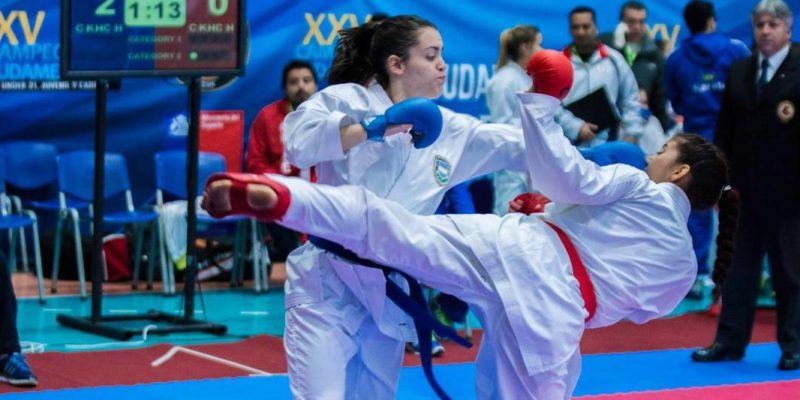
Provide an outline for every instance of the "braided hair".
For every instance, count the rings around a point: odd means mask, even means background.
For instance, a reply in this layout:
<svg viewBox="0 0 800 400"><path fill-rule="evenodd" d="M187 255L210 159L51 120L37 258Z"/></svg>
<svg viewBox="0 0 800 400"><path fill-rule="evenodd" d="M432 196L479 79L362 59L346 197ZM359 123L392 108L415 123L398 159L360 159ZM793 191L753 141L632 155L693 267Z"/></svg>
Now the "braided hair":
<svg viewBox="0 0 800 400"><path fill-rule="evenodd" d="M693 209L707 209L717 205L719 209L719 232L717 238L717 253L712 275L712 279L715 283L714 294L715 300L718 298L732 260L733 242L738 218L739 196L737 191L728 186L728 165L723 153L715 146L699 135L693 134L679 134L674 138L679 154L676 162L690 165L690 179L685 190Z"/></svg>

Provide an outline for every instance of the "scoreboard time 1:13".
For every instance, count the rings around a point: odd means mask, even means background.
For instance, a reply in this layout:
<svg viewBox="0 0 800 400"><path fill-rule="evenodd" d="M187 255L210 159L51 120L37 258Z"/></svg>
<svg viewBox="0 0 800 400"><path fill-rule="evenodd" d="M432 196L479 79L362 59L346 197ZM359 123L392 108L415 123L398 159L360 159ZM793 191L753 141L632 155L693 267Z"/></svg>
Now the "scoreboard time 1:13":
<svg viewBox="0 0 800 400"><path fill-rule="evenodd" d="M126 26L137 27L166 27L176 28L186 26L187 12L186 0L121 0L124 4L124 22ZM229 0L207 0L209 13L213 16L223 16L228 10ZM101 17L114 16L117 11L115 7L117 0L104 0L95 10L95 15Z"/></svg>

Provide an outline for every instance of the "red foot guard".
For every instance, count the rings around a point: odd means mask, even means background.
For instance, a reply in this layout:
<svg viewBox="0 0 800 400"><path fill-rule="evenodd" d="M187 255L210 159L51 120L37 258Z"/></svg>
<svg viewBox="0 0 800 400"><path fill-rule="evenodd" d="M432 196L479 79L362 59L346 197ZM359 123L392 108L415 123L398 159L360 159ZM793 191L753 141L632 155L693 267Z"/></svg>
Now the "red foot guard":
<svg viewBox="0 0 800 400"><path fill-rule="evenodd" d="M203 207L212 217L221 218L230 215L246 215L264 221L280 220L288 209L291 199L290 192L286 186L264 175L244 173L215 173L209 177L206 183L203 203ZM258 184L266 186L275 191L276 199L274 206L269 209L254 209L248 202L248 193L247 189L249 184ZM212 198L210 186L216 181L230 180L231 184L229 194L230 209L220 210L216 208Z"/></svg>

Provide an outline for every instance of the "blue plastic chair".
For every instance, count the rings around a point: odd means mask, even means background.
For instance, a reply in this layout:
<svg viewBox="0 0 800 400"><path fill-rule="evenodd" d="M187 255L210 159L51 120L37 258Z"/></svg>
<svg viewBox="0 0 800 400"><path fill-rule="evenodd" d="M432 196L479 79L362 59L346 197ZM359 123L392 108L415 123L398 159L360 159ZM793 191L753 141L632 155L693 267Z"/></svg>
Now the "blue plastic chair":
<svg viewBox="0 0 800 400"><path fill-rule="evenodd" d="M103 223L107 225L133 225L135 240L134 271L138 271L141 260L143 233L142 224L150 224L152 230L149 262L151 270L155 259L154 255L156 244L155 232L157 231L158 213L153 211L138 210L134 207L126 161L124 155L113 153L105 153L104 186L104 199L109 199L124 195L125 205L123 210L104 212ZM94 193L94 159L95 155L93 151L73 151L60 154L57 158L61 208L73 222L76 246L80 250L80 235L78 210L73 207L69 207L68 198L89 203L89 217L93 212L91 205ZM56 230L56 238L51 291L56 293L60 254L60 239L63 219L59 219ZM81 254L78 263L81 297L86 297L83 259Z"/></svg>
<svg viewBox="0 0 800 400"><path fill-rule="evenodd" d="M21 195L21 202L16 203L17 209L24 205L36 210L54 211L58 212L61 208L58 193L57 159L58 153L56 146L47 143L28 141L12 141L4 144L3 148L5 152L5 167L7 171L14 171L14 173L6 177L6 182L17 190L32 192L36 191L44 194L34 199ZM67 205L72 208L85 209L89 203L85 201L67 200ZM28 271L27 257L23 253L24 271ZM67 216L59 212L58 218L66 218ZM22 244L25 248L25 236L22 236ZM76 260L78 256L79 248L76 246ZM11 198L18 200L15 196Z"/></svg>
<svg viewBox="0 0 800 400"><path fill-rule="evenodd" d="M244 231L247 227L249 221L251 249L253 249L255 290L260 293L262 286L262 279L265 283L267 274L265 270L268 263L262 260L259 244L261 243L258 233L256 221L243 216L231 216L221 219L215 219L204 213L197 213L197 222L209 227L237 223L236 237L234 241L234 265L231 276L231 283L234 287L241 282L244 271ZM168 150L159 152L155 156L156 184L156 200L159 208L163 209L165 195L173 199L187 200L186 166L187 162L186 152L181 150ZM202 195L207 178L214 173L227 171L224 157L220 154L208 152L200 152L198 158L197 195ZM169 280L171 293L175 291L173 270L165 260L167 253L165 239L165 233L162 220L161 235L162 272ZM197 233L204 236L213 236L214 232L207 230Z"/></svg>
<svg viewBox="0 0 800 400"><path fill-rule="evenodd" d="M38 283L39 299L40 303L44 303L44 286L41 257L37 216L33 211L20 208L13 210L11 206L11 201L5 190L6 171L4 158L2 150L0 153L0 230L8 230L10 234L9 255L6 260L9 266L15 264L16 242L17 235L24 239L24 228L31 227L34 250L35 267ZM25 241L21 240L21 250L23 258L25 264L27 264L27 255Z"/></svg>
<svg viewBox="0 0 800 400"><path fill-rule="evenodd" d="M23 202L36 209L56 211L60 209L61 205L57 195L58 189L58 179L57 164L58 150L56 146L48 143L28 141L12 141L4 144L6 169L15 173L11 176L7 176L7 182L16 188L24 190L52 189L52 199L27 201L23 198ZM66 199L70 208L85 209L90 202L74 199Z"/></svg>

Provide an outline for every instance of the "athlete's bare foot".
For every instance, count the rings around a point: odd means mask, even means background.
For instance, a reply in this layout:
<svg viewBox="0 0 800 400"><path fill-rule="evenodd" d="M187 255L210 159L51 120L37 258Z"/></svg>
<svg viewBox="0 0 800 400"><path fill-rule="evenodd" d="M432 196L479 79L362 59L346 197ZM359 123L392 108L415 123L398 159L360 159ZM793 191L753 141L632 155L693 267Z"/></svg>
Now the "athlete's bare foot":
<svg viewBox="0 0 800 400"><path fill-rule="evenodd" d="M232 184L231 180L224 179L213 182L206 187L201 204L201 207L207 211L226 212L231 211L230 191ZM254 183L247 184L247 202L249 207L257 211L268 211L273 209L277 203L277 194L273 189L266 185Z"/></svg>

